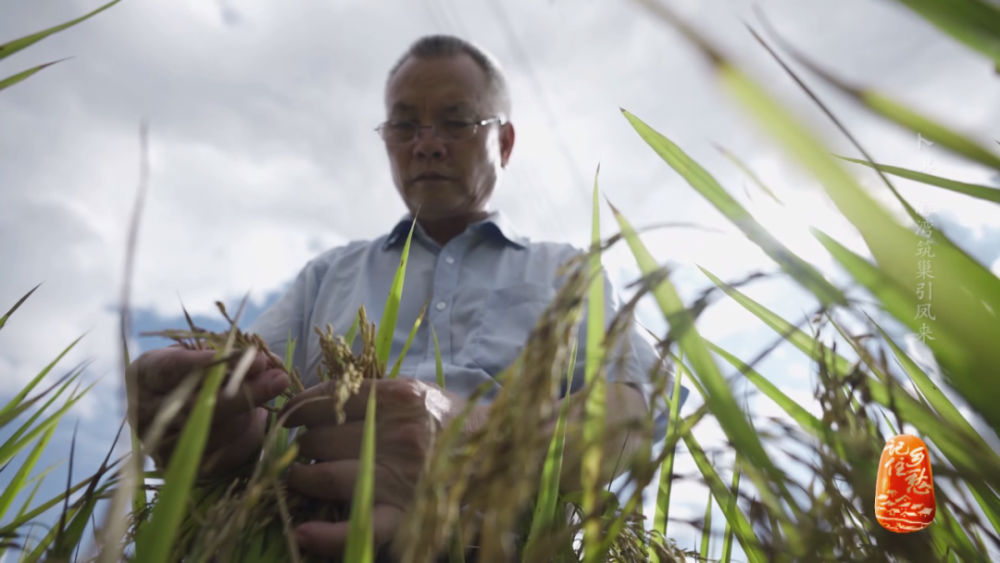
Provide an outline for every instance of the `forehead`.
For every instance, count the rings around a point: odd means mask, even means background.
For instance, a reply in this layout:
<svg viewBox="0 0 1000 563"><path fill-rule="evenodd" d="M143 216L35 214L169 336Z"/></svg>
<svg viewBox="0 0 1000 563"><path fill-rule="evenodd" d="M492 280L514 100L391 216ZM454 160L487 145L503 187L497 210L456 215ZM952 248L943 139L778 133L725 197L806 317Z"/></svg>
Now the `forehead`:
<svg viewBox="0 0 1000 563"><path fill-rule="evenodd" d="M452 111L456 112L482 110L488 102L488 85L485 73L468 55L463 54L454 56L438 57L427 59L409 58L399 69L387 85L386 94L386 110L391 113L403 111L419 111L425 109L436 111Z"/></svg>

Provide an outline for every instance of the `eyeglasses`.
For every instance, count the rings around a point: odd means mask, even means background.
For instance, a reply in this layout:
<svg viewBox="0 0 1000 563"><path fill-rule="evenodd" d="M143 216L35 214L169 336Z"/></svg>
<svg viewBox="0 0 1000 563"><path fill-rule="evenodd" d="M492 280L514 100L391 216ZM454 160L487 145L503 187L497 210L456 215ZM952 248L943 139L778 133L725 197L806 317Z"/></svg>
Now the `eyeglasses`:
<svg viewBox="0 0 1000 563"><path fill-rule="evenodd" d="M405 144L417 138L422 129L429 128L436 137L444 142L459 142L473 138L479 127L494 122L498 122L502 125L504 120L498 116L472 122L450 119L440 120L432 125L421 125L412 121L388 121L379 125L375 130L386 143L393 145Z"/></svg>

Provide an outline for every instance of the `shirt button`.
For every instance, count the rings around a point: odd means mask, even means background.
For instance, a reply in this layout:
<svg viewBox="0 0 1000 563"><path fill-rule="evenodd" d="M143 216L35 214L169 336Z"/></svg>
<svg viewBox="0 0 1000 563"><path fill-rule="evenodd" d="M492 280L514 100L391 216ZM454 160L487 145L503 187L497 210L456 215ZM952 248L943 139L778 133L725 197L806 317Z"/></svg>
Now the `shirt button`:
<svg viewBox="0 0 1000 563"><path fill-rule="evenodd" d="M445 260L448 265L453 264L455 260L454 259L452 256L446 256Z"/></svg>
<svg viewBox="0 0 1000 563"><path fill-rule="evenodd" d="M446 303L442 301L436 304L436 309L439 311L443 311L446 307Z"/></svg>

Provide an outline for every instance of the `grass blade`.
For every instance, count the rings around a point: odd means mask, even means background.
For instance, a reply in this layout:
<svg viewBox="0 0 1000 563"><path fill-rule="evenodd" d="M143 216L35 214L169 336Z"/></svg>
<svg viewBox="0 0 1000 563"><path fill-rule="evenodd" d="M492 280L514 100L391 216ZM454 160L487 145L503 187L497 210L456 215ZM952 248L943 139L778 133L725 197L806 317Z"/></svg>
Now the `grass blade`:
<svg viewBox="0 0 1000 563"><path fill-rule="evenodd" d="M948 502L941 502L938 507L939 512L935 515L935 519L929 528L935 536L939 537L941 542L947 546L961 561L969 562L974 561L986 562L987 560L973 543L960 522L948 506Z"/></svg>
<svg viewBox="0 0 1000 563"><path fill-rule="evenodd" d="M948 245L938 245L933 265L947 272L947 276L935 276L936 317L924 323L917 323L911 311L893 311L894 315L916 330L926 325L935 335L931 345L951 383L966 394L977 408L996 427L1000 427L1000 413L991 407L1000 399L1000 381L982 381L976 374L984 373L1000 362L1000 355L990 335L1000 333L1000 321L992 311L1000 310L1000 280L965 254ZM918 249L919 236L901 225L859 185L827 152L816 139L792 118L755 83L738 70L720 60L718 71L720 79L731 92L783 146L819 179L826 192L846 218L859 230L884 274L900 288L906 287L912 282L917 261L910 255L898 251L902 248ZM931 138L930 129L917 129Z"/></svg>
<svg viewBox="0 0 1000 563"><path fill-rule="evenodd" d="M22 505L18 513L17 518L21 518L28 509L36 496L44 480L44 476L52 469L50 467L37 476L31 479L35 481L34 487ZM0 561L6 561L6 547L0 546Z"/></svg>
<svg viewBox="0 0 1000 563"><path fill-rule="evenodd" d="M15 497L23 488L26 484L25 481L37 462L56 429L54 424L43 434L25 460L23 461L16 474L6 486L3 493L0 497L0 518L2 518L12 503Z"/></svg>
<svg viewBox="0 0 1000 563"><path fill-rule="evenodd" d="M25 398L44 378L59 361L84 337L80 336L68 346L49 364L27 384L17 392L11 400L0 411L0 417L16 408Z"/></svg>
<svg viewBox="0 0 1000 563"><path fill-rule="evenodd" d="M425 303L412 328L408 336L403 348L392 369L388 376L388 379L395 379L398 375L400 371L402 363L412 343L426 313L427 307L427 303ZM435 336L435 343L436 341L436 334Z"/></svg>
<svg viewBox="0 0 1000 563"><path fill-rule="evenodd" d="M600 215L598 179L600 169L598 165L594 183L592 205L592 242L589 266L590 283L587 301L586 348L585 359L585 385L590 391L584 406L582 471L581 482L583 489L583 514L591 514L595 512L599 503L601 462L603 446L603 428L605 423L606 387L600 372L605 355L604 280L601 259ZM584 526L584 562L591 563L598 561L602 555L601 521L597 519L588 519Z"/></svg>
<svg viewBox="0 0 1000 563"><path fill-rule="evenodd" d="M732 550L734 534L732 525L727 520L724 533L722 552L720 559L720 563L731 563ZM731 493L730 500L731 505L730 510L735 511L737 508L736 503L739 496L739 485L741 472L740 469L739 457L738 455L734 463L733 476L730 489Z"/></svg>
<svg viewBox="0 0 1000 563"><path fill-rule="evenodd" d="M675 370L672 395L669 404L671 420L667 429L667 434L664 447L671 446L661 465L655 509L653 527L666 539L669 519L670 500L673 477L673 469L675 461L678 426L680 420L679 405L681 381L679 370ZM654 552L651 556L653 563L658 563L658 557ZM684 358L681 351L678 355L678 363Z"/></svg>
<svg viewBox="0 0 1000 563"><path fill-rule="evenodd" d="M837 157L844 160L866 166L870 168L900 177L943 188L953 192L960 193L975 198L1000 204L1000 189L988 186L957 181L942 177L895 166L878 164L863 160L846 157Z"/></svg>
<svg viewBox="0 0 1000 563"><path fill-rule="evenodd" d="M12 315L38 288L42 284L38 284L16 302L11 309L0 318L0 329L2 329L7 321Z"/></svg>
<svg viewBox="0 0 1000 563"><path fill-rule="evenodd" d="M210 368L169 463L164 478L164 483L157 501L152 510L149 521L141 530L136 539L136 559L151 563L165 563L171 559L171 550L187 510L189 498L202 459L219 390L226 371L226 362L220 362ZM216 355L216 361L230 356L235 331L235 326L226 347Z"/></svg>
<svg viewBox="0 0 1000 563"><path fill-rule="evenodd" d="M933 311L935 329L926 343L933 351L947 379L994 428L1000 428L1000 416L989 404L989 398L1000 395L1000 382L978 377L984 371L976 369L979 364L994 361L1000 364L1000 357L994 344L992 351L983 335L976 335L975 330L996 330L990 334L1000 334L1000 321L983 309L987 299L986 294L979 294L984 298L980 304L971 304L968 299L976 293L970 289L973 271L957 267L946 278L934 280L935 304L941 302L942 306ZM854 278L863 285L884 304L887 311L915 331L919 331L920 325L912 314L920 303L913 292L904 290L898 278L887 275L884 269L877 268L817 229L813 229L814 235ZM942 281L947 289L943 300L938 284ZM967 275L957 279L962 272ZM942 246L939 251L947 249Z"/></svg>
<svg viewBox="0 0 1000 563"><path fill-rule="evenodd" d="M384 369L387 365L395 330L404 282L406 266L413 232L417 220L414 219L401 255L400 264L396 271L376 337L376 354L380 364Z"/></svg>
<svg viewBox="0 0 1000 563"><path fill-rule="evenodd" d="M709 491L705 514L703 522L701 543L700 550L700 556L702 560L708 560L710 553L711 518L712 512L712 492Z"/></svg>
<svg viewBox="0 0 1000 563"><path fill-rule="evenodd" d="M462 528L460 525L456 527L455 536L451 544L451 548L449 554L449 563L465 563L465 544L463 538Z"/></svg>
<svg viewBox="0 0 1000 563"><path fill-rule="evenodd" d="M546 532L551 529L556 517L556 511L560 487L567 415L570 401L565 397L561 404L556 426L551 440L543 468L541 481L532 520L531 528L525 549L526 559L530 560L534 548ZM577 343L575 339L569 357L569 363L567 375L568 389L572 389L577 353Z"/></svg>
<svg viewBox="0 0 1000 563"><path fill-rule="evenodd" d="M121 1L119 0L112 0L112 1L80 17L63 24L52 27L47 29L12 41L5 44L0 45L0 60L9 56L52 35L82 22L111 7Z"/></svg>
<svg viewBox="0 0 1000 563"><path fill-rule="evenodd" d="M819 76L829 84L866 107L873 112L911 131L919 133L923 139L930 141L958 155L962 156L996 170L1000 170L1000 157L977 142L939 122L920 114L876 91L857 87L835 77L801 54L791 50L791 55L801 64ZM724 64L720 72L731 87L736 87L735 91L743 89L750 82L733 68ZM751 113L758 118L771 121L775 114L764 106L774 104L769 100L764 104L751 108ZM811 152L814 143L811 139L798 148L790 147L794 152ZM751 101L747 90L737 95L745 102L756 104L763 100ZM797 135L800 141L805 139L791 129L787 129L784 133ZM783 119L786 127L792 121ZM796 123L793 129L800 129ZM780 122L775 120L774 126ZM824 152L825 158L830 157Z"/></svg>
<svg viewBox="0 0 1000 563"><path fill-rule="evenodd" d="M52 386L59 385L60 387L57 392L49 397L45 404L36 410L22 426L9 437L8 440L18 440L44 412L73 384L83 371L82 367L75 369ZM39 396L24 402L16 408L0 416L0 427L6 426L7 423L13 420L25 412L33 406L52 389L51 388L39 394Z"/></svg>
<svg viewBox="0 0 1000 563"><path fill-rule="evenodd" d="M722 81L732 92L785 147L813 172L842 213L858 228L887 277L904 287L913 279L914 260L900 255L899 248L916 248L918 236L903 228L842 169L814 138L748 78L722 60L721 56L700 42L717 63ZM953 383L974 399L983 396L978 406L983 407L998 398L998 385L984 385L986 393L971 393L973 373L981 373L998 360L982 335L996 333L1000 326L994 311L1000 308L995 296L1000 295L1000 280L983 266L951 245L941 245L934 264L949 273L947 278L937 280L937 284L948 287L944 292L938 291L940 309L945 313L930 325L935 333L942 333L958 345L948 345L939 338L932 346ZM964 136L876 94L845 86L799 56L799 60L837 87L858 99L867 106L935 143L995 169L1000 169L1000 157ZM988 417L996 428L1000 416Z"/></svg>
<svg viewBox="0 0 1000 563"><path fill-rule="evenodd" d="M297 340L291 338L291 331L289 330L286 342L285 354L283 360L283 364L285 371L291 373L294 367L293 365L293 361Z"/></svg>
<svg viewBox="0 0 1000 563"><path fill-rule="evenodd" d="M351 326L345 336L345 340L348 345L352 347L356 339L357 332L359 331L360 317L360 313L355 315L355 316Z"/></svg>
<svg viewBox="0 0 1000 563"><path fill-rule="evenodd" d="M817 106L843 134L868 162L873 158L843 123L819 97L755 30L748 28L754 37ZM912 206L899 192L882 171L876 169L877 174L886 186L903 207L914 223L918 223L923 219ZM770 28L773 35L781 40L778 33L771 26L759 8L755 8L758 16L766 26ZM943 233L935 229L933 234L946 243L954 245ZM789 51L795 52L795 48L785 44Z"/></svg>
<svg viewBox="0 0 1000 563"><path fill-rule="evenodd" d="M9 523L0 528L0 537L5 537L16 533L17 529L35 519L60 503L67 497L65 490L37 507L20 515ZM94 477L90 477L74 485L68 492L72 494L87 486L93 481ZM106 485L100 489L102 493L106 490Z"/></svg>
<svg viewBox="0 0 1000 563"><path fill-rule="evenodd" d="M929 0L895 0L921 16L926 20L965 45L988 56L1000 67L1000 11L997 7L978 0L951 0L944 2Z"/></svg>
<svg viewBox="0 0 1000 563"><path fill-rule="evenodd" d="M66 60L66 58L39 65L11 76L0 80L0 91L12 86L30 77L45 68Z"/></svg>
<svg viewBox="0 0 1000 563"><path fill-rule="evenodd" d="M778 512L783 512L770 485L784 482L784 477L768 456L757 434L752 429L743 412L739 407L718 367L715 363L705 342L698 333L688 311L668 278L664 278L652 291L664 317L671 323L671 333L678 334L676 338L684 354L689 358L697 378L691 377L692 382L701 383L695 387L703 388L706 403L730 441L741 446L749 464L763 472L750 477L762 495L763 501ZM658 271L657 264L626 219L612 206L616 218L643 275L651 275ZM770 482L763 479L761 475L769 475Z"/></svg>
<svg viewBox="0 0 1000 563"><path fill-rule="evenodd" d="M434 345L435 357L436 381L438 386L443 389L445 388L445 382L443 366L438 339L433 324L429 327L431 328Z"/></svg>
<svg viewBox="0 0 1000 563"><path fill-rule="evenodd" d="M780 205L785 205L751 169L730 151L720 146L716 145L716 149L733 163L750 178L752 182L756 185L763 191L773 200Z"/></svg>
<svg viewBox="0 0 1000 563"><path fill-rule="evenodd" d="M282 426L278 427L277 413L281 410L288 400L283 396L279 396L274 399L274 404L275 410L269 413L269 423L268 428L275 429L277 436L276 438L278 446L275 452L275 457L280 457L287 449L289 445L289 429ZM286 340L285 354L283 360L283 365L286 372L293 373L294 367L294 356L297 340L291 337L291 331L289 330Z"/></svg>
<svg viewBox="0 0 1000 563"><path fill-rule="evenodd" d="M825 279L822 274L810 264L793 253L763 227L702 167L685 153L675 144L626 110L622 112L640 136L672 167L693 187L745 234L747 238L757 245L787 273L811 292L826 305L839 304L846 305L846 299L842 292Z"/></svg>
<svg viewBox="0 0 1000 563"><path fill-rule="evenodd" d="M1000 457L986 442L954 405L930 378L895 342L874 320L869 319L880 333L893 352L899 363L919 391L931 406L945 421L954 426L960 428L970 436L977 438L983 454L993 456L1000 465Z"/></svg>
<svg viewBox="0 0 1000 563"><path fill-rule="evenodd" d="M704 452L692 433L686 433L683 438L692 457L716 500L723 509L727 522L732 526L737 540L743 548L749 562L754 563L763 563L767 561L756 537L752 527L746 517L730 498L730 493L708 460Z"/></svg>
<svg viewBox="0 0 1000 563"><path fill-rule="evenodd" d="M45 552L55 540L59 529L54 526L39 542L31 553L24 557L24 561L31 563L34 563L42 560L45 554ZM76 514L76 509L70 511L70 514Z"/></svg>
<svg viewBox="0 0 1000 563"><path fill-rule="evenodd" d="M78 395L69 399L61 408L52 415L32 429L19 439L13 436L4 443L0 448L0 465L5 464L37 437L41 434L56 426L63 415L83 397L97 383L95 382Z"/></svg>
<svg viewBox="0 0 1000 563"><path fill-rule="evenodd" d="M72 552L79 547L88 522L92 515L100 497L93 493L87 496L82 506L77 509L72 519L61 536L56 537L49 559L55 561L68 561Z"/></svg>
<svg viewBox="0 0 1000 563"><path fill-rule="evenodd" d="M349 533L345 553L345 561L360 563L370 563L374 562L373 502L376 410L376 381L372 381L365 419L359 473L360 477L356 484L350 515Z"/></svg>
<svg viewBox="0 0 1000 563"><path fill-rule="evenodd" d="M898 385L889 385L869 376L865 383L875 403L894 410L900 417L928 436L930 440L957 469L971 476L988 476L989 480L1000 479L1000 464L995 455L984 455L977 445L978 439L970 436L960 427L956 427L941 419L929 408L907 393ZM850 373L849 362L841 356L830 351L820 342L815 341L793 325L702 269L718 285L745 308L815 361L826 362L830 370L840 374ZM978 487L986 503L996 498L995 494L989 493L982 479L970 477L965 480L970 487ZM1000 515L1000 503L992 510Z"/></svg>
<svg viewBox="0 0 1000 563"><path fill-rule="evenodd" d="M712 342L706 341L710 349L736 368L766 396L774 402L792 418L802 429L816 437L822 439L837 451L842 457L846 455L843 445L835 433L829 432L831 428L788 396L766 378L741 360Z"/></svg>

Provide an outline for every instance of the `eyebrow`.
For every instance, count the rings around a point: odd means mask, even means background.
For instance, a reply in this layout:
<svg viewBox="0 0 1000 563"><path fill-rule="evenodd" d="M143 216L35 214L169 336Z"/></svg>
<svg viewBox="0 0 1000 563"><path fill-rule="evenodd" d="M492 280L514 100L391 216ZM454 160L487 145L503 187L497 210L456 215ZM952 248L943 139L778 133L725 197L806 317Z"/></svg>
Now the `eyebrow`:
<svg viewBox="0 0 1000 563"><path fill-rule="evenodd" d="M470 105L464 102L458 102L449 105L444 108L444 113L455 113L464 110L470 110L472 109ZM392 106L391 112L392 114L403 112L412 111L416 109L414 105L398 102Z"/></svg>

